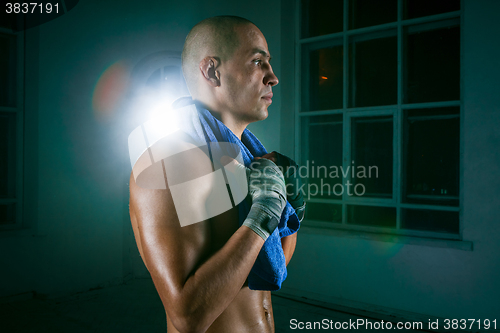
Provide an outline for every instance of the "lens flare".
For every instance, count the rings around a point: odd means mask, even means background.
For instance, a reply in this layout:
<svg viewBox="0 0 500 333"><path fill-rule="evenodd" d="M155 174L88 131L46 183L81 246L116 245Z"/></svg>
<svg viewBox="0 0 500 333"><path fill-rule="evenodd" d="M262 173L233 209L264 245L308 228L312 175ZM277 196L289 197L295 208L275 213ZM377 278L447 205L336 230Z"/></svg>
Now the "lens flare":
<svg viewBox="0 0 500 333"><path fill-rule="evenodd" d="M125 95L129 79L129 70L127 65L122 61L118 61L105 70L98 80L93 94L92 103L95 118L100 121L109 121L113 116Z"/></svg>

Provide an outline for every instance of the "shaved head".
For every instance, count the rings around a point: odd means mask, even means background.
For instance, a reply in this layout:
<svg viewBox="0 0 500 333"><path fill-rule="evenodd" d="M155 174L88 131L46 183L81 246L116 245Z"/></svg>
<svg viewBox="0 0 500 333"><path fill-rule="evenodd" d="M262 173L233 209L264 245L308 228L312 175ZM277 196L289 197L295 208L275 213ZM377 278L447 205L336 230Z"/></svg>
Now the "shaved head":
<svg viewBox="0 0 500 333"><path fill-rule="evenodd" d="M231 58L235 51L240 45L240 36L235 28L244 25L254 25L250 20L235 16L218 16L206 19L195 25L186 38L182 54L182 69L189 91L194 98L198 94L197 81L200 74L199 63L207 56L218 58L220 62L224 63Z"/></svg>
<svg viewBox="0 0 500 333"><path fill-rule="evenodd" d="M274 73L270 63L271 57L265 37L255 24L241 17L229 16L220 16L207 19L199 23L191 30L186 39L182 55L182 69L189 90L193 100L216 116L223 123L239 138L247 125L253 122L266 119L268 115L268 107L272 102L272 87L278 84L278 79Z"/></svg>

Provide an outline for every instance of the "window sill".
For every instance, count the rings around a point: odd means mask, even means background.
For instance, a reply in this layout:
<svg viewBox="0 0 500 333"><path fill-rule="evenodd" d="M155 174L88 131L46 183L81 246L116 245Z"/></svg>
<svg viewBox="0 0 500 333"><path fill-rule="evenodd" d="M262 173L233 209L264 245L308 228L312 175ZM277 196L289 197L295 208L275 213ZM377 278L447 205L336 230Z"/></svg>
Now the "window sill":
<svg viewBox="0 0 500 333"><path fill-rule="evenodd" d="M395 243L399 243L424 246L442 248L451 248L466 251L473 251L473 242L469 241L442 239L419 237L403 235L396 235L376 233L357 230L350 230L337 228L333 225L327 225L320 223L310 221L306 221L301 225L300 232L303 233L308 234L329 235L327 236L354 238L368 240Z"/></svg>

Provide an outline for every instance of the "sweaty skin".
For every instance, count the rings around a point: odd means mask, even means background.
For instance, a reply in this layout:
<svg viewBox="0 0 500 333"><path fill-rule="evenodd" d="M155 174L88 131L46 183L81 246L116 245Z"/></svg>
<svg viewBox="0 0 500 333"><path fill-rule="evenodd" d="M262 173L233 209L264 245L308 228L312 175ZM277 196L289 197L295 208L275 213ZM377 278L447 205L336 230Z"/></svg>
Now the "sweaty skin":
<svg viewBox="0 0 500 333"><path fill-rule="evenodd" d="M178 222L169 224L167 221L164 225L147 226L148 222L136 217L147 215L144 207L138 208L137 204L141 201L155 199L165 200L165 208L175 210L169 190L145 190L137 187L132 176L130 180L131 188L130 214L135 237L141 255L148 269L152 274L154 283L159 290L163 289L162 283L163 277L153 275L157 269L151 261L174 261L173 267L167 268L168 279L175 279L175 275L182 275L185 280L204 262L218 252L221 254L221 250L235 232L239 231L237 209L235 208L210 220L181 228ZM246 276L243 276L238 283L239 289L233 299L228 300L229 304L214 321L206 332L274 332L274 321L271 300L271 293L267 291L252 291L245 284ZM167 332L181 332L174 325L167 309ZM226 293L226 288L216 281L218 275L214 273L213 280L204 287L210 289L212 284L221 287L220 293ZM157 249L142 245L142 242L153 242L162 248ZM260 250L263 242L254 237L254 241L260 246L255 246L256 250ZM252 265L259 251L255 250L252 254ZM253 231L245 227L240 227L247 229L247 236L252 236ZM149 195L142 193L147 191L156 192ZM224 283L236 284L231 280ZM163 233L169 233L169 235L158 236ZM180 256L179 260L175 260L174 256ZM246 270L250 270L251 266L249 264ZM142 200L137 196L143 196Z"/></svg>
<svg viewBox="0 0 500 333"><path fill-rule="evenodd" d="M138 187L132 174L130 180L130 215L136 242L142 258L151 275L165 309L167 317L167 332L172 333L177 332L242 333L249 332L270 333L275 331L270 291L251 291L246 284L247 278L264 243L263 239L248 227L239 225L237 207L211 219L183 227L180 226L170 190L146 189ZM267 43L259 29L252 24L237 26L240 41L231 61L223 61L209 54L200 61L197 94L192 97L212 110L217 110L216 116L239 137L248 123L267 118L267 108L271 103L271 87L279 83L269 63L270 58ZM287 265L293 255L296 242L296 234L281 239ZM210 186L196 192L196 198L185 198L194 210L210 192ZM195 174L202 163L187 161L184 165L186 174ZM274 156L266 154L266 158L273 160ZM200 159L207 158L200 153Z"/></svg>
<svg viewBox="0 0 500 333"><path fill-rule="evenodd" d="M142 258L152 277L166 310L168 332L274 332L274 322L270 291L251 291L245 282L249 272L263 244L262 238L245 226L239 227L237 207L209 220L187 226L181 227L178 221L170 190L158 190L144 189L137 186L132 175L130 181L130 214L135 238ZM287 264L295 248L296 234L282 239ZM196 164L187 167L196 168Z"/></svg>

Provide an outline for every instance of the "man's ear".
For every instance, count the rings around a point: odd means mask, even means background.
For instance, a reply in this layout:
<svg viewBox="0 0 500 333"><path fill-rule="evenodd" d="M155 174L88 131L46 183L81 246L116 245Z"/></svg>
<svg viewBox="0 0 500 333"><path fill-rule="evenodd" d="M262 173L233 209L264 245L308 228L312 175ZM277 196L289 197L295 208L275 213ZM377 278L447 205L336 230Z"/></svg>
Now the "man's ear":
<svg viewBox="0 0 500 333"><path fill-rule="evenodd" d="M214 87L216 87L220 86L220 72L216 70L220 64L219 60L217 58L213 57L205 57L200 63L199 67L204 77L208 82L208 83Z"/></svg>

